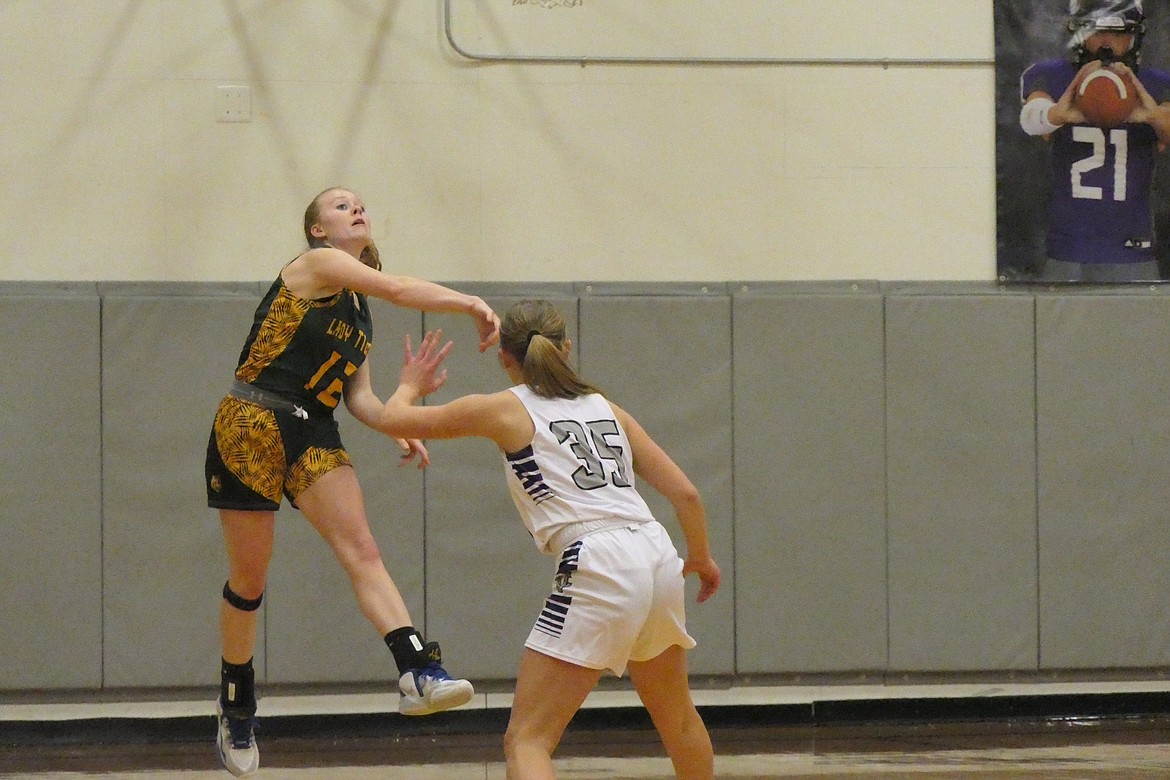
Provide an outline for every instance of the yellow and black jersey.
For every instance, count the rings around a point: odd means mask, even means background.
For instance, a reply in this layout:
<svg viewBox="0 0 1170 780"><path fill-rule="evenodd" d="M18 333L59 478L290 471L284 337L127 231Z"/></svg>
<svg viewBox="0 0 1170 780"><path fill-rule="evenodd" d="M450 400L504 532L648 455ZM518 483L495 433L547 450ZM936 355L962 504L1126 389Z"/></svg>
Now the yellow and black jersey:
<svg viewBox="0 0 1170 780"><path fill-rule="evenodd" d="M298 297L285 287L279 275L256 309L253 326L242 351L235 374L236 378L300 406L312 416L330 416L339 403L344 384L363 362L372 346L372 321L365 296L346 289L326 299L308 300Z"/></svg>

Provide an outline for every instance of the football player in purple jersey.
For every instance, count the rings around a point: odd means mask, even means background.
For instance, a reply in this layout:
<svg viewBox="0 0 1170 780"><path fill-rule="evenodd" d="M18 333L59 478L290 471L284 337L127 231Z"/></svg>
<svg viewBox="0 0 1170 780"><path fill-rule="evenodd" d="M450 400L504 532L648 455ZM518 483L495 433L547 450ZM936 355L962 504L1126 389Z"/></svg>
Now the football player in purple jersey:
<svg viewBox="0 0 1170 780"><path fill-rule="evenodd" d="M1050 143L1050 196L1046 242L1047 259L1040 278L1052 281L1117 282L1159 279L1151 198L1155 166L1170 137L1170 72L1140 67L1142 41L1147 24L1141 0L1070 0L1068 21L1070 58L1038 62L1025 70L1020 80L1021 109L1020 125L1028 135L1045 137ZM1090 125L1074 102L1075 87L1083 75L1103 67L1132 77L1139 102L1125 122L1111 130Z"/></svg>

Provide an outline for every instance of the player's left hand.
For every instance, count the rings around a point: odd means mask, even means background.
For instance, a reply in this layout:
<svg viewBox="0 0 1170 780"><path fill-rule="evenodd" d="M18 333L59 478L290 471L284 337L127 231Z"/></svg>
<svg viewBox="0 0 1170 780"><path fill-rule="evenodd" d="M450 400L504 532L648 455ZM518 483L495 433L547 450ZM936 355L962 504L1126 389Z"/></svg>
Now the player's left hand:
<svg viewBox="0 0 1170 780"><path fill-rule="evenodd" d="M1151 95L1131 68L1123 63L1115 63L1113 67L1118 72L1129 76L1138 97L1138 102L1126 121L1132 123L1150 123L1155 111L1158 107L1158 103Z"/></svg>
<svg viewBox="0 0 1170 780"><path fill-rule="evenodd" d="M417 353L413 351L410 336L406 335L403 363L400 375L400 385L409 386L419 399L439 389L445 382L447 375L446 369L438 370L442 363L453 347L453 342L449 341L440 348L443 332L439 329L435 331L428 331L419 345Z"/></svg>
<svg viewBox="0 0 1170 780"><path fill-rule="evenodd" d="M1126 121L1130 123L1141 123L1151 125L1155 130L1162 145L1170 141L1170 108L1165 104L1159 104L1155 98L1151 95L1131 68L1123 63L1114 63L1114 69L1129 76L1133 84L1139 99L1138 103Z"/></svg>
<svg viewBox="0 0 1170 780"><path fill-rule="evenodd" d="M418 461L417 467L421 469L425 468L430 463L429 452L421 440L415 439L404 439L398 438L396 441L398 445L403 451L400 457L399 467L404 466L410 463L417 457Z"/></svg>

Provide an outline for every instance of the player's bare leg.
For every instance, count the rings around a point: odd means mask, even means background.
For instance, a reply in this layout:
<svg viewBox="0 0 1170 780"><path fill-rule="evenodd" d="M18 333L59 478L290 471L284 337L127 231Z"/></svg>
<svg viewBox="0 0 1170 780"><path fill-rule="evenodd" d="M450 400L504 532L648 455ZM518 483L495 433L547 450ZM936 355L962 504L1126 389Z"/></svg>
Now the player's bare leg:
<svg viewBox="0 0 1170 780"><path fill-rule="evenodd" d="M362 613L382 635L411 623L410 615L399 591L386 569L376 542L369 528L362 493L353 469L347 465L332 470L320 477L297 497L297 506L331 548L348 576Z"/></svg>
<svg viewBox="0 0 1170 780"><path fill-rule="evenodd" d="M714 776L713 750L708 731L694 705L689 686L685 650L675 644L652 660L641 662L629 662L630 677L658 732L680 780L711 780Z"/></svg>
<svg viewBox="0 0 1170 780"><path fill-rule="evenodd" d="M229 576L224 588L220 611L222 654L220 694L216 702L217 724L217 751L225 767L235 776L248 777L259 768L259 751L253 734L257 706L255 694L253 660L259 609L261 604L274 540L274 512L268 511L219 510L229 565Z"/></svg>
<svg viewBox="0 0 1170 780"><path fill-rule="evenodd" d="M261 598L266 586L266 576L274 545L274 512L260 511L219 510L229 565L228 584L232 591L248 601ZM240 610L222 599L220 607L220 623L223 658L232 664L244 664L253 657L258 617L257 610Z"/></svg>
<svg viewBox="0 0 1170 780"><path fill-rule="evenodd" d="M567 725L601 677L601 671L575 665L526 648L521 659L511 714L504 739L508 780L552 780L555 776L552 757Z"/></svg>
<svg viewBox="0 0 1170 780"><path fill-rule="evenodd" d="M348 576L361 611L385 640L395 659L399 674L399 713L407 715L425 715L466 704L475 693L470 681L451 677L442 665L441 651L437 642L425 642L414 627L402 596L386 568L368 523L361 490L353 468L342 466L325 473L296 497L297 505L330 547Z"/></svg>

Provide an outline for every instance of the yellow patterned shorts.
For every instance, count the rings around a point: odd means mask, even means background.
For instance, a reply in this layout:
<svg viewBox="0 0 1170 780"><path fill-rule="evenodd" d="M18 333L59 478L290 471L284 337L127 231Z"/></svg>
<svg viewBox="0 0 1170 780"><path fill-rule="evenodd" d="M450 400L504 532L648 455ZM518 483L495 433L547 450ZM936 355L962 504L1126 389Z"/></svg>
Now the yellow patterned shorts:
<svg viewBox="0 0 1170 780"><path fill-rule="evenodd" d="M336 420L331 417L302 419L289 412L270 409L227 395L218 407L209 441L205 466L208 505L213 508L248 510L278 510L283 493L295 507L295 498L324 474L336 468L350 464L350 459L342 444Z"/></svg>

